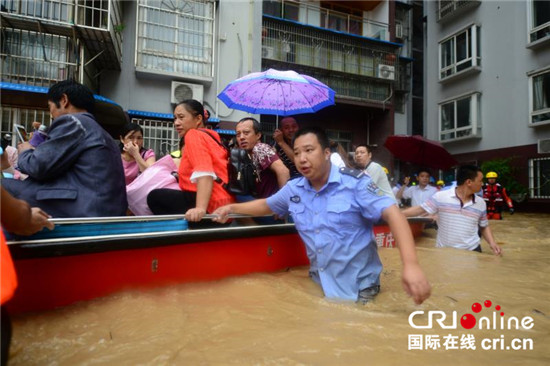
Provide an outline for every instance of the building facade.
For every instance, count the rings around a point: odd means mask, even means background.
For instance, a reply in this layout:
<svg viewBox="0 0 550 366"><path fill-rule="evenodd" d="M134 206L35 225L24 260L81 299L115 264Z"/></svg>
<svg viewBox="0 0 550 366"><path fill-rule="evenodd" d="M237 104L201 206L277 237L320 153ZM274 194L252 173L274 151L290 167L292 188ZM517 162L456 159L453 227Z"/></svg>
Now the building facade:
<svg viewBox="0 0 550 366"><path fill-rule="evenodd" d="M161 155L178 147L172 124L173 104L188 97L201 100L222 128L232 129L234 123L248 114L228 108L216 97L228 83L249 73L270 68L289 69L312 76L327 84L336 91L336 104L315 114L295 116L301 125L318 125L327 129L330 138L341 143L351 152L358 142L381 146L387 136L396 132L406 133L410 130L412 49L409 45L409 1L317 1L155 0L122 1L112 0L37 0L33 1L1 0L2 36L1 62L2 94L8 97L2 99L2 133L10 132L14 122L29 127L36 120L49 124L49 117L42 99L32 98L32 90L21 91L12 85L46 88L57 81L71 77L89 86L95 92L119 104L132 119L144 126L146 143ZM276 127L277 116L261 115L263 134L268 138ZM390 153L380 147L375 159L391 168Z"/></svg>
<svg viewBox="0 0 550 366"><path fill-rule="evenodd" d="M525 203L534 209L550 210L550 2L529 0L525 1L492 1L474 0L468 1L425 1L426 28L425 77L425 136L440 141L462 163L471 163L479 165L490 160L510 158L516 180L527 189L527 196L515 196L520 201L527 198Z"/></svg>

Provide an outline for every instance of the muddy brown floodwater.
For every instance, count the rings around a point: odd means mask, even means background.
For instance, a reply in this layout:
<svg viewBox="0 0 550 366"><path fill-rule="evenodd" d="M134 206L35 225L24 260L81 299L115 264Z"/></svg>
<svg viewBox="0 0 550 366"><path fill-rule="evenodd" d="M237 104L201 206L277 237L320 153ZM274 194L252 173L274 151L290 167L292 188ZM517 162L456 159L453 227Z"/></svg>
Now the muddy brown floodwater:
<svg viewBox="0 0 550 366"><path fill-rule="evenodd" d="M400 282L400 261L397 249L379 249L384 266L381 293L373 303L363 306L352 303L329 301L323 298L321 290L308 277L306 268L296 268L273 274L255 274L205 283L185 284L145 291L129 291L47 312L20 316L13 318L14 331L9 365L429 365L550 365L550 285L550 215L518 213L501 221L491 221L491 226L504 253L502 257L492 255L486 242L482 243L483 253L434 248L436 231L429 228L417 241L418 255L433 287L432 296L422 306L415 306L402 289ZM445 313L444 329L434 321L432 329L415 329L408 322L413 311L424 311L411 318L415 326L428 325L430 310ZM461 318L470 313L477 322L471 330L461 327ZM479 314L472 311L473 303L481 304ZM484 303L488 300L492 303L488 308ZM452 325L456 313L456 326Z"/></svg>

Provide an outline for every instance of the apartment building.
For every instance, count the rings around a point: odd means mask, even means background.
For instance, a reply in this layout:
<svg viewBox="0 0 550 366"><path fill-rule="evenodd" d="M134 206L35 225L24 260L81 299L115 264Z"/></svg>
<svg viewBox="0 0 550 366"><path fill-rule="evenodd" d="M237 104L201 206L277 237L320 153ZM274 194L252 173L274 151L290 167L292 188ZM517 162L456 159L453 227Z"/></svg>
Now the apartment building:
<svg viewBox="0 0 550 366"><path fill-rule="evenodd" d="M71 77L91 87L94 92L121 106L132 119L144 126L147 145L162 155L178 146L172 125L173 104L190 97L201 100L222 128L231 129L246 113L227 108L216 96L231 81L252 72L274 68L283 70L290 69L318 78L336 91L336 104L315 114L295 116L301 125L322 125L332 138L341 143L351 152L354 144L364 142L381 146L388 134L409 132L412 123L410 94L412 53L409 36L411 4L407 1L339 1L145 0L129 1L107 0L1 0L2 49L0 54L2 89L2 132L10 132L13 122L29 126L35 120L50 123L43 98L48 86L58 81ZM260 115L264 136L268 139L277 124L276 116ZM390 168L393 160L386 149L380 148L376 158Z"/></svg>
<svg viewBox="0 0 550 366"><path fill-rule="evenodd" d="M482 0L460 1L440 1L425 2L425 13L427 21L425 87L425 120L427 137L439 141L462 163L474 163L479 165L488 160L511 157L516 179L528 189L528 201L531 207L548 211L550 199L550 2L529 0L525 1L488 1Z"/></svg>

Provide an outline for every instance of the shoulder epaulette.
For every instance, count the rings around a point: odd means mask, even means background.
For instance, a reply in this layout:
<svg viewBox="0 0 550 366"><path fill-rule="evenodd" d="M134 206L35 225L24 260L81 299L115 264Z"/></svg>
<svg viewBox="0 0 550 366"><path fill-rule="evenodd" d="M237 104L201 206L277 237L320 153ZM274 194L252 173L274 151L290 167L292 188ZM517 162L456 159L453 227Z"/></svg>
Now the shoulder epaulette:
<svg viewBox="0 0 550 366"><path fill-rule="evenodd" d="M357 178L359 178L365 175L364 171L363 170L355 169L344 167L340 168L339 167L339 172L342 174L348 175Z"/></svg>

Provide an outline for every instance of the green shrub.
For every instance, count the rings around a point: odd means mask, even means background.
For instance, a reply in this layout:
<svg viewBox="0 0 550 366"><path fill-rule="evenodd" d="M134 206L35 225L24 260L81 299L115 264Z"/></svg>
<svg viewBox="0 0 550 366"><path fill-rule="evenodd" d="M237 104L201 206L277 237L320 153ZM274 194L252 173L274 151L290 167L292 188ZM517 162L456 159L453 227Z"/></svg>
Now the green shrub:
<svg viewBox="0 0 550 366"><path fill-rule="evenodd" d="M481 164L481 168L483 172L484 176L489 172L493 171L497 173L498 175L497 181L503 186L504 186L509 193L527 193L528 191L526 187L518 182L515 177L517 172L517 168L513 167L511 163L514 157L509 157L502 159L496 159L485 162Z"/></svg>

